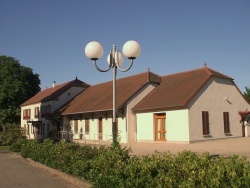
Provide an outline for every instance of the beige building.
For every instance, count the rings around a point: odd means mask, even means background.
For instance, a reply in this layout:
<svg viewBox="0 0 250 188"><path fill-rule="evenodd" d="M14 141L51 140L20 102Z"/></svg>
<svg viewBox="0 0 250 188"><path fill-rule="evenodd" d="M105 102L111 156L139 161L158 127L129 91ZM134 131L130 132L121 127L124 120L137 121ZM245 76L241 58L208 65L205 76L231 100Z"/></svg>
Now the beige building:
<svg viewBox="0 0 250 188"><path fill-rule="evenodd" d="M76 78L76 79L66 83L58 85L55 85L55 82L53 82L53 86L42 91L37 94L25 102L21 106L21 126L24 130L26 137L32 139L41 139L49 137L56 137L62 126L61 116L57 113L59 109L81 92L86 89L89 85L81 81Z"/></svg>
<svg viewBox="0 0 250 188"><path fill-rule="evenodd" d="M246 126L241 123L241 118L238 111L249 109L249 104L245 99L233 81L233 79L225 75L204 66L203 68L175 74L169 75L162 77L162 81L160 85L148 95L137 105L132 110L136 113L137 125L137 141L156 141L179 142L187 143L215 139L249 136L250 132L249 126Z"/></svg>
<svg viewBox="0 0 250 188"><path fill-rule="evenodd" d="M249 113L245 109L250 109L250 105L245 99L235 84L232 78L205 66L201 68L174 74L164 76L160 76L149 71L117 80L117 107L117 117L118 131L120 142L124 143L139 142L168 142L189 143L193 142L246 136L250 136L249 117ZM54 120L56 116L61 122L59 132L59 137L64 139L69 138L76 140L103 142L110 142L112 138L112 81L90 86L86 85L79 90L75 97L62 103L55 108ZM22 126L30 124L36 124L46 127L46 123L41 125L39 118L27 121L23 121ZM35 104L42 108L46 103L43 105L37 103L33 103L31 108L35 110ZM23 104L22 110L27 109L27 105ZM31 133L29 129L29 137L32 138ZM43 102L53 102L49 100ZM47 117L46 121L50 122Z"/></svg>
<svg viewBox="0 0 250 188"><path fill-rule="evenodd" d="M189 143L199 141L246 136L250 135L249 126L242 125L239 111L250 109L250 105L245 99L235 84L232 78L209 68L206 65L202 68L160 77L152 72L148 72L117 80L117 89L118 131L121 142L170 142ZM86 140L109 141L112 137L112 81L95 85L90 87L79 95L66 107L62 111L64 126L75 124L80 127L82 137ZM80 138L75 134L74 139Z"/></svg>

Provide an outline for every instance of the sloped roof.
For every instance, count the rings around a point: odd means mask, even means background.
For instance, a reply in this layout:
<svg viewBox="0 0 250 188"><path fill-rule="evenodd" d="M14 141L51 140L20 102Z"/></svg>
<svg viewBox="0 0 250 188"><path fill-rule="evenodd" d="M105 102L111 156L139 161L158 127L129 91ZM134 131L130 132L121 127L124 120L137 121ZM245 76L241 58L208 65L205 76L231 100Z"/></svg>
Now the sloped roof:
<svg viewBox="0 0 250 188"><path fill-rule="evenodd" d="M64 92L68 90L69 88L73 86L80 87L88 87L90 86L86 83L81 81L76 78L77 79L58 85L57 85L54 87L48 88L38 93L34 96L19 106L24 106L34 104L36 103L49 101L55 99L59 96Z"/></svg>
<svg viewBox="0 0 250 188"><path fill-rule="evenodd" d="M159 85L153 90L142 100L138 104L134 106L133 111L140 111L162 109L173 108L171 109L185 108L190 100L195 96L209 79L213 76L233 80L232 78L209 68L206 65L202 68L193 70L164 76L163 75L161 84Z"/></svg>
<svg viewBox="0 0 250 188"><path fill-rule="evenodd" d="M107 82L91 86L84 91L80 94L64 108L61 111L63 115L70 114L79 113L83 113L99 111L107 111L112 110L113 100L113 90L112 86L113 86L112 81ZM147 71L147 72L132 76L116 80L116 108L120 108L138 91L144 86L148 83L157 83L159 84L161 80L160 76L157 75L151 72Z"/></svg>

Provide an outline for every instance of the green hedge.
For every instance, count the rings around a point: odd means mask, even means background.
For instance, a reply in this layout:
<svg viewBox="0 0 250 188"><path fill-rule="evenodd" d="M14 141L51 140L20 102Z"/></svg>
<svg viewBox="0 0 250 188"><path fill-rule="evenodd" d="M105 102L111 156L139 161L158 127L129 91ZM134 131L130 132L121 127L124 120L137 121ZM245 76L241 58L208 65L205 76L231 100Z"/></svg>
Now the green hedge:
<svg viewBox="0 0 250 188"><path fill-rule="evenodd" d="M160 153L156 152L151 155L143 156L139 157L131 155L130 149L118 147L102 147L98 148L88 145L81 146L76 143L67 143L63 142L55 143L50 140L46 140L42 143L32 140L20 143L22 157L28 158L46 165L89 181L95 187L112 188L110 187L127 188L150 188L154 187L158 188L173 187L222 187L250 187L250 163L244 158L233 156L227 158L219 157L213 158L207 153L201 154L197 154L190 151L185 151L175 155L168 153Z"/></svg>
<svg viewBox="0 0 250 188"><path fill-rule="evenodd" d="M22 140L26 138L25 137L22 132L20 127L18 125L14 124L6 124L5 126L5 130L1 130L0 133L0 146L10 146L15 143L18 142L20 141L18 140Z"/></svg>

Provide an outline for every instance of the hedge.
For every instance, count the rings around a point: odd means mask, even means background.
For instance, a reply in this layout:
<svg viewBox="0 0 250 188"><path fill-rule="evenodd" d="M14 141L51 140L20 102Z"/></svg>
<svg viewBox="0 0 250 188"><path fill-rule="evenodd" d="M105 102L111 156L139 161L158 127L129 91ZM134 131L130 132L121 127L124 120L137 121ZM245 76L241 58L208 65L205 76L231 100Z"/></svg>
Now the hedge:
<svg viewBox="0 0 250 188"><path fill-rule="evenodd" d="M93 187L102 188L112 187L125 188L150 188L154 187L158 188L169 187L214 187L249 187L250 183L250 163L245 158L234 155L226 158L222 157L213 158L207 153L199 154L189 151L184 151L174 155L168 152L162 153L156 152L153 154L139 157L131 155L131 151L129 148L113 147L96 147L89 145L80 146L78 143L69 143L61 142L55 143L50 140L46 140L42 143L34 140L30 140L20 143L21 155L26 158L30 158L35 161L81 178L91 183Z"/></svg>

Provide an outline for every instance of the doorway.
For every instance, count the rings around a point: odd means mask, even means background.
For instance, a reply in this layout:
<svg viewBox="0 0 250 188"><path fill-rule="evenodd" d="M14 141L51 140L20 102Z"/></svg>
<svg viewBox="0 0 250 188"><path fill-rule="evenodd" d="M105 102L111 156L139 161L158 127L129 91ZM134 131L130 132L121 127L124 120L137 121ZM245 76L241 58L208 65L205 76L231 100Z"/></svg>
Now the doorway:
<svg viewBox="0 0 250 188"><path fill-rule="evenodd" d="M160 114L154 114L154 118L155 134L155 141L166 141L166 124L165 122L166 118L166 114L164 113Z"/></svg>

